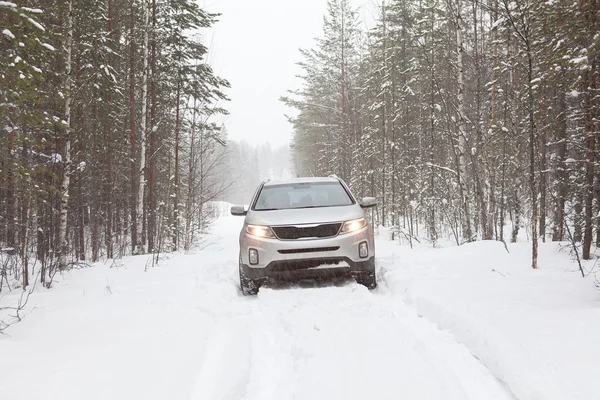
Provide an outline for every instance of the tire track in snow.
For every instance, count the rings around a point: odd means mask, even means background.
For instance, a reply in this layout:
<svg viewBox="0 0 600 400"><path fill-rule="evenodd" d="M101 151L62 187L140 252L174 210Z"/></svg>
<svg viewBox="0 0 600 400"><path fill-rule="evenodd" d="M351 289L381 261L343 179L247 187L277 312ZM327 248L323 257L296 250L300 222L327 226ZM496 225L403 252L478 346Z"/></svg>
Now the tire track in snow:
<svg viewBox="0 0 600 400"><path fill-rule="evenodd" d="M246 333L248 328L237 320L219 325L208 342L206 355L203 361L199 376L197 380L190 400L221 400L240 399L244 397L249 380L250 372L252 365L252 357L250 341Z"/></svg>
<svg viewBox="0 0 600 400"><path fill-rule="evenodd" d="M360 285L351 284L343 287L329 287L314 289L263 290L252 305L250 329L253 356L249 384L244 400L269 399L355 399L374 398L379 400L404 398L428 400L435 399L468 400L460 382L449 368L428 352L426 345L416 338L403 319L399 318L382 304L379 296L374 296Z"/></svg>
<svg viewBox="0 0 600 400"><path fill-rule="evenodd" d="M281 312L277 307L266 306L258 301L249 317L250 321L249 334L254 355L250 380L244 400L276 400L290 398L287 381L293 375L294 349L294 338L289 323L282 317Z"/></svg>

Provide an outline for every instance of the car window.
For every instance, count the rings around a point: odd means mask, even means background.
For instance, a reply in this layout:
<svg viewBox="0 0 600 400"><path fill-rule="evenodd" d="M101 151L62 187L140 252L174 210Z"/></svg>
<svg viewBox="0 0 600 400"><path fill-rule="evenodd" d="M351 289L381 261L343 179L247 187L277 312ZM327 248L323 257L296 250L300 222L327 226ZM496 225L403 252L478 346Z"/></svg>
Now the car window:
<svg viewBox="0 0 600 400"><path fill-rule="evenodd" d="M258 211L265 210L274 210L304 208L322 207L345 206L353 204L354 202L345 189L339 182L313 182L309 183L301 183L263 186L253 209Z"/></svg>

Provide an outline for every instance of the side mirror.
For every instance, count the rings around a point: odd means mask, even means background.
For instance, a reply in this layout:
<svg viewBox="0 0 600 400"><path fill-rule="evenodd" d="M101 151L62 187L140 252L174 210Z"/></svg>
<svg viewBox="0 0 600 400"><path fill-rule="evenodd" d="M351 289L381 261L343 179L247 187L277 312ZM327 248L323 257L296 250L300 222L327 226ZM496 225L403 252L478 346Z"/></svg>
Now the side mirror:
<svg viewBox="0 0 600 400"><path fill-rule="evenodd" d="M244 206L239 206L235 205L237 206L232 206L230 210L230 213L235 216L244 216L248 213L247 212Z"/></svg>
<svg viewBox="0 0 600 400"><path fill-rule="evenodd" d="M364 197L359 203L359 205L363 208L369 208L377 206L377 199L374 197Z"/></svg>

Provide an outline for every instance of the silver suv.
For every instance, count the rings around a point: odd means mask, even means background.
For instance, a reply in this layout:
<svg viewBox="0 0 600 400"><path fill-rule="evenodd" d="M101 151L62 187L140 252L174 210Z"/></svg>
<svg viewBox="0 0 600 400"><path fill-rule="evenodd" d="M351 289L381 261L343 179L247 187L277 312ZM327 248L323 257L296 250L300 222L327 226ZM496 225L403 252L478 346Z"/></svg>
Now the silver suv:
<svg viewBox="0 0 600 400"><path fill-rule="evenodd" d="M345 183L339 178L334 176L325 178L299 178L282 181L264 182L258 188L247 210L244 206L232 206L231 215L245 216L245 223L240 234L239 273L242 292L246 295L256 294L263 283L271 281L311 279L353 275L357 282L371 289L376 287L375 256L373 230L366 217L365 209L376 206L376 198L367 197L359 201L354 197Z"/></svg>

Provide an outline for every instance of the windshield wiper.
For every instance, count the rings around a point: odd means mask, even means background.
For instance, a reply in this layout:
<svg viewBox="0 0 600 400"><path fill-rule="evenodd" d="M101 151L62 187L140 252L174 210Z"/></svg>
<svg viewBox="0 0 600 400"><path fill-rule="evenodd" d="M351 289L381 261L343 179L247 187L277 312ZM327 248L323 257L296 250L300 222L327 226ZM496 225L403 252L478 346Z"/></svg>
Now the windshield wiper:
<svg viewBox="0 0 600 400"><path fill-rule="evenodd" d="M266 208L264 209L258 209L255 211L270 211L279 210L281 209L275 208Z"/></svg>

